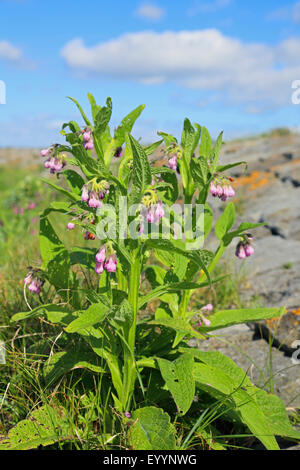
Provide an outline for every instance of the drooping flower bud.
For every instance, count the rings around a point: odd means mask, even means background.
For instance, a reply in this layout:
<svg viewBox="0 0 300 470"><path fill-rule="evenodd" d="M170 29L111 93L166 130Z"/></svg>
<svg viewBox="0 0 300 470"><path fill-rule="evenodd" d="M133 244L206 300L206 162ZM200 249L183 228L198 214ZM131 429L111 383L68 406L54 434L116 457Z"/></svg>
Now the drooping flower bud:
<svg viewBox="0 0 300 470"><path fill-rule="evenodd" d="M210 312L213 310L213 306L212 304L209 304L205 305L203 308L202 306L202 310L204 310Z"/></svg>
<svg viewBox="0 0 300 470"><path fill-rule="evenodd" d="M29 275L28 273L24 279L24 284L27 285L31 283L33 278L32 279L32 275L30 272Z"/></svg>
<svg viewBox="0 0 300 470"><path fill-rule="evenodd" d="M120 146L115 150L114 157L116 158L120 158L122 153L122 146Z"/></svg>
<svg viewBox="0 0 300 470"><path fill-rule="evenodd" d="M211 321L209 319L205 318L203 320L203 324L207 327L209 327L211 325Z"/></svg>
<svg viewBox="0 0 300 470"><path fill-rule="evenodd" d="M48 149L44 149L40 151L40 155L43 157L48 156L51 150L51 148L46 148Z"/></svg>
<svg viewBox="0 0 300 470"><path fill-rule="evenodd" d="M88 202L89 198L89 191L87 186L85 184L82 188L81 199L82 202Z"/></svg>

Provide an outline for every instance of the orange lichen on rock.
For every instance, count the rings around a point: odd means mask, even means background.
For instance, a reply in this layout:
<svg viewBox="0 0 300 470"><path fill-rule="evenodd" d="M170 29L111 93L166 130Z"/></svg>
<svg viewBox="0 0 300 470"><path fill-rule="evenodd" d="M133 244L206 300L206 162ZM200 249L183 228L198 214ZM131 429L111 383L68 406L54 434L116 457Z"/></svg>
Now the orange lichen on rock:
<svg viewBox="0 0 300 470"><path fill-rule="evenodd" d="M299 308L292 310L291 314L292 313L294 315L300 316L300 306Z"/></svg>
<svg viewBox="0 0 300 470"><path fill-rule="evenodd" d="M242 176L236 179L235 187L245 186L249 186L250 189L254 190L263 186L270 183L270 182L274 177L275 176L271 173L261 172L256 170L251 173L251 174L246 176Z"/></svg>

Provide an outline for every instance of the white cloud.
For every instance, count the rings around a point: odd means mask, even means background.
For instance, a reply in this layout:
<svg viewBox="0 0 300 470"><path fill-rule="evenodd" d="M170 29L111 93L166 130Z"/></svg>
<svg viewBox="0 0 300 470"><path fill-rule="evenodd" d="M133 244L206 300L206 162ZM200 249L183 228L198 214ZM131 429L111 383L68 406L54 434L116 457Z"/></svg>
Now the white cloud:
<svg viewBox="0 0 300 470"><path fill-rule="evenodd" d="M0 59L11 61L19 61L22 57L23 55L22 50L14 46L14 45L7 41L3 40L4 41L0 41Z"/></svg>
<svg viewBox="0 0 300 470"><path fill-rule="evenodd" d="M291 86L292 81L300 77L300 61L298 52L300 47L300 38L294 38L283 42L276 46L270 46L259 43L245 43L237 39L224 35L216 29L157 33L152 31L127 34L88 48L81 39L75 39L66 44L61 53L68 66L87 75L91 74L109 78L134 81L148 85L166 82L172 82L189 88L200 89L216 95L223 101L232 104L242 104L251 112L258 109L277 107L290 104Z"/></svg>
<svg viewBox="0 0 300 470"><path fill-rule="evenodd" d="M136 12L136 15L140 17L145 18L152 21L157 21L161 19L164 15L165 13L164 9L161 8L153 4L147 3L143 3L145 4L140 5Z"/></svg>

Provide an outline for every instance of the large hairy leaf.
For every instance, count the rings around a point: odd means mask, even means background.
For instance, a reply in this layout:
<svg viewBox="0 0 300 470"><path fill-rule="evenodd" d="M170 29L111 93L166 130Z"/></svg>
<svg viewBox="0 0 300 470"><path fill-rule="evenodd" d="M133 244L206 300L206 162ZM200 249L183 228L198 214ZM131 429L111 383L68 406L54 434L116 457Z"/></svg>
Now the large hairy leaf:
<svg viewBox="0 0 300 470"><path fill-rule="evenodd" d="M279 450L279 448L268 421L263 412L249 393L240 388L241 385L236 383L231 377L219 369L202 363L195 363L194 368L194 377L199 386L204 386L204 390L209 392L210 388L214 389L229 397L234 403L234 410L243 422L247 425L250 430L263 444L268 450Z"/></svg>
<svg viewBox="0 0 300 470"><path fill-rule="evenodd" d="M85 329L98 323L101 323L105 318L108 312L108 307L101 302L93 304L86 310L82 312L77 312L80 316L70 323L65 329L69 333L75 333Z"/></svg>
<svg viewBox="0 0 300 470"><path fill-rule="evenodd" d="M147 188L150 184L152 180L151 171L147 156L141 145L129 134L129 139L132 150L133 158L133 174L132 179L134 187L134 198L133 202L138 203L145 192Z"/></svg>
<svg viewBox="0 0 300 470"><path fill-rule="evenodd" d="M62 408L54 408L49 405L45 405L33 412L28 419L20 421L16 426L10 430L8 436L4 440L0 441L0 450L24 450L35 449L42 445L43 446L47 446L56 442L70 440L74 439L73 432L73 425L67 414L66 410Z"/></svg>
<svg viewBox="0 0 300 470"><path fill-rule="evenodd" d="M106 371L100 365L96 355L91 351L84 351L80 349L58 352L52 355L49 360L46 361L43 371L46 383L48 384L52 384L58 380L61 376L70 371L76 369L81 368L85 368L97 373L103 373Z"/></svg>
<svg viewBox="0 0 300 470"><path fill-rule="evenodd" d="M182 415L186 414L192 404L195 393L195 383L193 375L193 369L194 363L192 355L188 354L183 354L173 362L171 362L165 359L158 358L157 360L162 376L166 383L168 389L172 395L179 410Z"/></svg>
<svg viewBox="0 0 300 470"><path fill-rule="evenodd" d="M134 450L175 450L176 446L175 437L175 430L170 422L170 418L168 414L164 413L162 409L154 407L144 407L133 412L132 417L134 421L133 427L129 430L129 440L131 445Z"/></svg>
<svg viewBox="0 0 300 470"><path fill-rule="evenodd" d="M251 309L251 308L231 310L224 310L217 312L209 317L211 324L209 327L203 327L202 330L211 331L227 327L234 325L254 321L258 321L278 317L284 315L287 309L283 308L259 308Z"/></svg>

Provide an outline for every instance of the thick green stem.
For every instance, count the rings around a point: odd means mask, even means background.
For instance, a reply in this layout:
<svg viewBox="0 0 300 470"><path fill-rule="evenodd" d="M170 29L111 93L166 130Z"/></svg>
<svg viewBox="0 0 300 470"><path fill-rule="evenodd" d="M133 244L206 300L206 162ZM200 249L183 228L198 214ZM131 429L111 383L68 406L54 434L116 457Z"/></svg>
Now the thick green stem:
<svg viewBox="0 0 300 470"><path fill-rule="evenodd" d="M129 410L130 406L136 378L135 348L136 327L138 308L138 298L140 275L140 268L141 261L139 257L139 252L137 249L134 255L129 277L129 287L128 300L132 308L132 322L125 334L128 347L124 345L124 364L123 387L123 391L122 402L124 410Z"/></svg>

